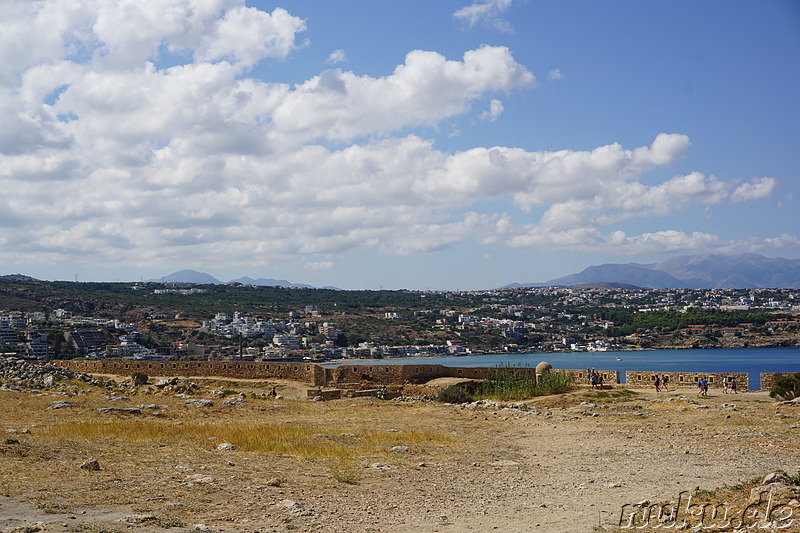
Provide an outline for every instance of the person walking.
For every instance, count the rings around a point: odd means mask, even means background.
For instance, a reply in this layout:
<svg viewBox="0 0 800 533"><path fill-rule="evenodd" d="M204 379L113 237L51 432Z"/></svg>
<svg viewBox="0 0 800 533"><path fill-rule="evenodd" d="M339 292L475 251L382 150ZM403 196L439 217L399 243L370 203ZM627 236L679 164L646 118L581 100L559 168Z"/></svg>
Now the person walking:
<svg viewBox="0 0 800 533"><path fill-rule="evenodd" d="M660 391L661 379L659 375L655 375L654 378L654 384L656 392L659 393Z"/></svg>
<svg viewBox="0 0 800 533"><path fill-rule="evenodd" d="M737 389L735 378L732 377L730 380L730 384L731 392L734 394L738 394Z"/></svg>
<svg viewBox="0 0 800 533"><path fill-rule="evenodd" d="M664 390L664 391L668 391L668 386L669 376L665 374L664 374L662 378L662 379L661 383Z"/></svg>
<svg viewBox="0 0 800 533"><path fill-rule="evenodd" d="M728 381L727 377L723 377L722 383L723 393L723 394L727 394L728 392Z"/></svg>

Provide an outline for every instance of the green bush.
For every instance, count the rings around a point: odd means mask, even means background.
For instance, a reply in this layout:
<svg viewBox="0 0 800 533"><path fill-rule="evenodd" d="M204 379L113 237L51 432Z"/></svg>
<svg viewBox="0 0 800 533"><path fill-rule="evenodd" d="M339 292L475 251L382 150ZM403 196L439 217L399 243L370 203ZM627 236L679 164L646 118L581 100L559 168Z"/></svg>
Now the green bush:
<svg viewBox="0 0 800 533"><path fill-rule="evenodd" d="M796 372L796 373L780 377L776 382L770 393L770 397L785 401L792 400L795 398L800 397L800 372Z"/></svg>
<svg viewBox="0 0 800 533"><path fill-rule="evenodd" d="M572 374L551 372L543 375L537 380L535 376L522 369L509 366L503 366L496 369L491 376L482 382L475 394L477 398L489 398L497 400L517 400L539 396L564 393L574 388L574 379Z"/></svg>
<svg viewBox="0 0 800 533"><path fill-rule="evenodd" d="M444 403L450 403L455 404L468 403L474 401L473 395L464 386L451 386L439 392L437 400Z"/></svg>
<svg viewBox="0 0 800 533"><path fill-rule="evenodd" d="M146 373L142 372L136 372L132 374L132 380L135 385L145 385L149 382L149 377Z"/></svg>

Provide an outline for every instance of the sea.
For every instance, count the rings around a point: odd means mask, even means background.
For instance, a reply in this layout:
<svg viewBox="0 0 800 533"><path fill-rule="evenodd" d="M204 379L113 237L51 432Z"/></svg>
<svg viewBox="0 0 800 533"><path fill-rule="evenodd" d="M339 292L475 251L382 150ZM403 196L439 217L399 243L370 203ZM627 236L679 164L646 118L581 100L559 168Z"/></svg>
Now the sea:
<svg viewBox="0 0 800 533"><path fill-rule="evenodd" d="M348 364L433 364L458 367L491 367L503 365L526 366L535 367L539 362L547 361L556 369L578 369L595 368L599 370L616 370L620 372L620 380L625 383L625 371L688 372L747 372L750 388L754 390L760 389L760 373L783 372L800 372L800 347L777 347L769 348L651 350L635 351L522 353L464 356L443 356L398 358L341 360L325 364L326 368Z"/></svg>

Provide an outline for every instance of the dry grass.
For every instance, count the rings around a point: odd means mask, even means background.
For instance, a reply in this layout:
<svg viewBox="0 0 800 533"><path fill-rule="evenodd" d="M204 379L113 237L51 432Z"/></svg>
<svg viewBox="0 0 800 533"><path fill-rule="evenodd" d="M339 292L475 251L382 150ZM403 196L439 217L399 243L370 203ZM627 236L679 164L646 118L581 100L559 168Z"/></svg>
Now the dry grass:
<svg viewBox="0 0 800 533"><path fill-rule="evenodd" d="M275 476L292 486L311 482L345 486L366 482L382 474L369 466L378 461L398 466L422 459L453 457L462 447L455 431L433 430L438 416L419 406L376 404L372 401L314 403L301 400L274 401L251 397L242 406L224 407L219 399L211 409L183 405L183 399L164 396L132 396L129 401L109 401L102 390L70 397L3 392L0 401L0 429L16 429L5 437L17 442L5 444L0 440L0 496L21 496L37 502L40 509L61 513L85 506L120 505L136 506L138 512L164 513L164 501L182 501L180 513L218 513L215 502L235 499L240 490L253 490ZM98 407L128 407L154 403L162 406L159 417L149 416L150 410L132 416L98 412ZM95 472L80 470L79 465L90 456L99 460L102 470ZM190 474L209 474L217 480L207 485L190 483ZM46 409L56 400L68 400L77 407L52 410ZM411 448L406 454L392 453L389 449L399 444ZM232 451L218 451L218 443L231 442L237 447Z"/></svg>
<svg viewBox="0 0 800 533"><path fill-rule="evenodd" d="M160 443L176 446L196 447L210 450L220 443L232 443L242 451L287 455L305 459L321 459L342 460L383 453L387 447L401 444L410 446L446 445L454 443L452 437L438 432L427 430L415 430L396 432L368 428L322 424L311 425L303 423L265 423L249 421L207 422L191 422L176 424L170 421L139 419L129 420L116 420L66 421L42 430L42 434L66 442L74 441L83 442L99 441L145 442Z"/></svg>

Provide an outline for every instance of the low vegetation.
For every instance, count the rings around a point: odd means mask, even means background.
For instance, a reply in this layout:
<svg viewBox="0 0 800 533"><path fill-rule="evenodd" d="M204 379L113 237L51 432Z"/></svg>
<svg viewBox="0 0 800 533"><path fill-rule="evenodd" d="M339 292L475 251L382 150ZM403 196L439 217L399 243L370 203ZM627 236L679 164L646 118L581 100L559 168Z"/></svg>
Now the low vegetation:
<svg viewBox="0 0 800 533"><path fill-rule="evenodd" d="M496 369L490 377L482 382L475 394L476 398L484 398L498 400L517 400L540 396L564 393L570 391L575 385L572 374L553 372L541 375L538 379L533 375L512 366L501 366Z"/></svg>
<svg viewBox="0 0 800 533"><path fill-rule="evenodd" d="M770 397L784 401L792 400L796 398L800 397L800 372L784 376L776 380L775 386L770 390Z"/></svg>

